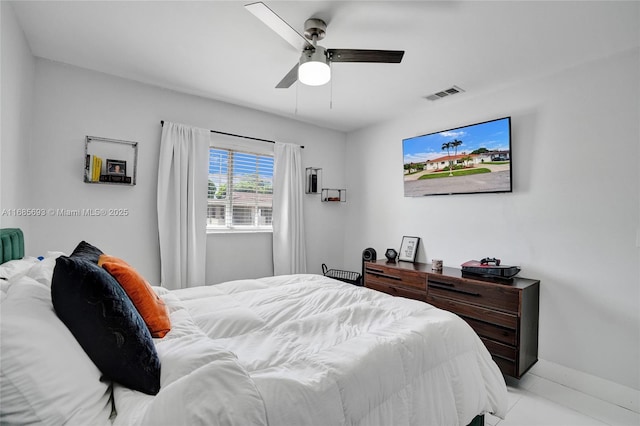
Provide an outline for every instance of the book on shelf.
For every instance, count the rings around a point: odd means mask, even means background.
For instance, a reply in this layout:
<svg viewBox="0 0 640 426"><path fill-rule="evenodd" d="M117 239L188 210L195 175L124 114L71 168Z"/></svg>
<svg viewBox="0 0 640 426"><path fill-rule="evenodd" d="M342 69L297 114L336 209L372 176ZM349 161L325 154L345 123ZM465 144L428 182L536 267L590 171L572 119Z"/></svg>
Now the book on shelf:
<svg viewBox="0 0 640 426"><path fill-rule="evenodd" d="M102 163L102 159L101 158L96 156L95 159L93 181L98 183L101 170Z"/></svg>
<svg viewBox="0 0 640 426"><path fill-rule="evenodd" d="M87 181L92 182L98 182L100 179L102 164L103 161L99 156L87 154L85 166L85 170Z"/></svg>
<svg viewBox="0 0 640 426"><path fill-rule="evenodd" d="M92 160L92 155L88 154L86 155L85 166L85 181L91 181L92 175L92 164L93 158Z"/></svg>

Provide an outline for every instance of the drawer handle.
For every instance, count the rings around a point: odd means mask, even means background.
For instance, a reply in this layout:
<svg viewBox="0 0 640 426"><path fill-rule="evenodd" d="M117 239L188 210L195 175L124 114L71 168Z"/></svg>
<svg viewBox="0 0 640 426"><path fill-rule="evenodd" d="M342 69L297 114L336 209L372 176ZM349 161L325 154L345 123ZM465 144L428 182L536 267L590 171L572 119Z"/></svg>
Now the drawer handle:
<svg viewBox="0 0 640 426"><path fill-rule="evenodd" d="M458 289L448 284L437 284L429 281L428 286L429 287L441 289L447 291L463 294L472 296L476 297L480 297L482 295L479 293L466 290Z"/></svg>
<svg viewBox="0 0 640 426"><path fill-rule="evenodd" d="M374 275L378 277L382 277L400 281L403 279L400 277L391 275L383 273L383 271L371 269L367 269L367 273Z"/></svg>

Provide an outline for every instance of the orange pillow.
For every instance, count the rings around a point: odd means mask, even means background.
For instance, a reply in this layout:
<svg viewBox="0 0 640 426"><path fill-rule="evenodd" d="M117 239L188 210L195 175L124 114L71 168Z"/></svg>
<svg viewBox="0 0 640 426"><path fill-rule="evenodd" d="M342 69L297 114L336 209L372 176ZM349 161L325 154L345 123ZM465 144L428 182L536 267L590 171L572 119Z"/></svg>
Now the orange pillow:
<svg viewBox="0 0 640 426"><path fill-rule="evenodd" d="M113 256L109 255L103 253L103 254L99 255L98 261L97 265L101 267L105 262L123 264L121 265L130 266L127 262L120 258Z"/></svg>
<svg viewBox="0 0 640 426"><path fill-rule="evenodd" d="M98 265L102 267L114 277L125 291L142 317L153 337L160 338L164 337L171 329L170 319L168 309L162 300L153 290L148 282L132 267L123 260L115 257L103 254L99 257Z"/></svg>

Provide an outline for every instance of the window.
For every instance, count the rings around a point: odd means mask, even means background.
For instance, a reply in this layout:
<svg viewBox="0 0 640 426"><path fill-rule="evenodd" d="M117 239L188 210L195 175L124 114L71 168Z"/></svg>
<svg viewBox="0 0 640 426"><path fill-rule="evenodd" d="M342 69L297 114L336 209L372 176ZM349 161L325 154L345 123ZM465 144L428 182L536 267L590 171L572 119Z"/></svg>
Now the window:
<svg viewBox="0 0 640 426"><path fill-rule="evenodd" d="M211 147L209 151L209 172L207 218L207 230L233 230L237 231L262 230L272 230L273 160L273 156Z"/></svg>

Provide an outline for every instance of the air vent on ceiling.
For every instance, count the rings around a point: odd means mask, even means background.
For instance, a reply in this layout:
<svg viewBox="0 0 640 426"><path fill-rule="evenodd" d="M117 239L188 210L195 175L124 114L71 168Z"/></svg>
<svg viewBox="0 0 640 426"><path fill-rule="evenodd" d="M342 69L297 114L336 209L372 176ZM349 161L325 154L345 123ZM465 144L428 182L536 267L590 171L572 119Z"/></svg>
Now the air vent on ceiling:
<svg viewBox="0 0 640 426"><path fill-rule="evenodd" d="M435 93L427 96L425 98L429 100L434 101L449 96L464 92L464 90L457 86L453 86L449 88Z"/></svg>

